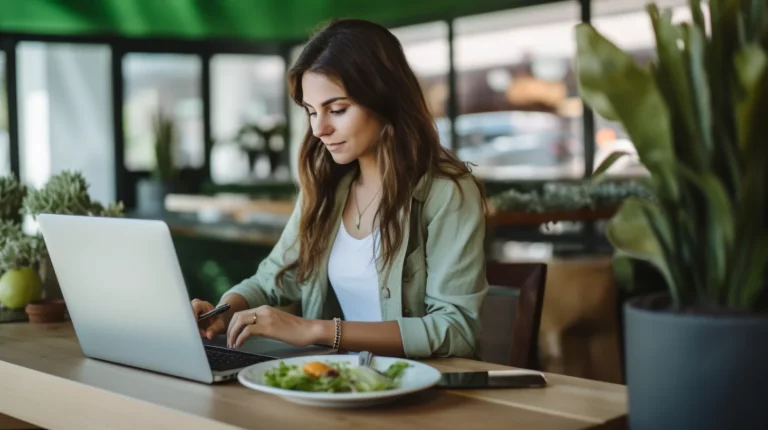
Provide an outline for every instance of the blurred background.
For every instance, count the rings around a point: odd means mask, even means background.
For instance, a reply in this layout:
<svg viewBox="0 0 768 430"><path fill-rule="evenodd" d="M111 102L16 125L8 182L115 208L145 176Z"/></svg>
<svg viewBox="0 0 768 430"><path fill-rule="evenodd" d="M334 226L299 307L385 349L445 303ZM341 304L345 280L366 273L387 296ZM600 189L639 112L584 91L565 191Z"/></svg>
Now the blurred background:
<svg viewBox="0 0 768 430"><path fill-rule="evenodd" d="M494 211L489 220L488 258L504 261L548 263L549 271L540 339L541 359L547 370L617 382L621 380L618 341L620 291L616 290L610 259L612 250L603 233L604 224L622 198L637 192L635 180L646 174L635 158L627 157L610 169L611 180L595 191L585 185L597 165L612 151L635 151L621 127L594 114L581 101L574 72L574 24L586 20L643 64L653 59L654 37L642 0L481 0L357 2L334 0L0 0L0 176L13 173L30 187L41 187L54 175L65 170L81 171L90 184L90 196L101 202L123 201L128 217L163 219L170 225L190 295L214 301L231 285L252 274L276 241L292 209L297 190L296 159L308 118L288 98L285 75L313 29L332 17L359 17L387 25L402 42L408 61L419 78L443 145L474 166L474 173L486 184ZM674 11L675 20L688 20L685 0L656 1Z"/></svg>

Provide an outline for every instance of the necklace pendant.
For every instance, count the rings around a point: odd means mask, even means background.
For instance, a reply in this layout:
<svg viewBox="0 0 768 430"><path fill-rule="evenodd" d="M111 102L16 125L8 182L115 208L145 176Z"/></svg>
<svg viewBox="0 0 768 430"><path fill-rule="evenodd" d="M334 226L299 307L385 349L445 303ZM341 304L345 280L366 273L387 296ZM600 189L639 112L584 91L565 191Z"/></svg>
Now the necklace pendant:
<svg viewBox="0 0 768 430"><path fill-rule="evenodd" d="M356 228L359 232L360 228L361 217L358 217L358 219L356 223Z"/></svg>

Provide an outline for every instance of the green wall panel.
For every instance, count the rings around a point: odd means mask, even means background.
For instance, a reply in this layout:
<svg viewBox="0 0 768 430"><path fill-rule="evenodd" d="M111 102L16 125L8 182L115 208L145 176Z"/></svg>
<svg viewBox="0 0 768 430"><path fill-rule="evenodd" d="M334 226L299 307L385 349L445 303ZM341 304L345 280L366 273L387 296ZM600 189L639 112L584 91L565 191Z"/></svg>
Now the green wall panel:
<svg viewBox="0 0 768 430"><path fill-rule="evenodd" d="M320 23L334 17L355 17L373 20L391 26L466 15L543 3L550 3L556 0L390 0L386 1L296 0L0 0L0 31L11 33L81 36L109 35L136 38L224 39L277 41L303 39Z"/></svg>

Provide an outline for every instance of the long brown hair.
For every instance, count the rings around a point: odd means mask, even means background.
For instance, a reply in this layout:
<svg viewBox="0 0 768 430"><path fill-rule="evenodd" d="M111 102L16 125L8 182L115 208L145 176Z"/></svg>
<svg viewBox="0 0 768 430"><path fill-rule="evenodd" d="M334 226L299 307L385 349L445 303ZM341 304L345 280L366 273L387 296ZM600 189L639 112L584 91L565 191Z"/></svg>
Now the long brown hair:
<svg viewBox="0 0 768 430"><path fill-rule="evenodd" d="M349 98L379 117L384 125L374 149L383 183L381 201L374 218L378 223L381 241L381 255L384 264L390 263L402 243L404 229L401 214L410 212L413 190L424 174L441 175L455 180L471 172L468 167L441 146L435 126L416 77L408 64L399 40L383 26L363 20L346 19L333 21L314 35L288 73L288 81L291 97L299 105L303 104L302 75L309 72L322 74L343 84ZM296 269L296 281L300 283L314 274L327 248L334 225L331 221L337 188L342 177L359 167L357 162L342 165L335 162L320 140L308 128L299 152L299 177L302 199L302 205L298 235L299 245L298 259L279 270L276 282L281 283L287 271ZM483 194L483 186L475 181Z"/></svg>

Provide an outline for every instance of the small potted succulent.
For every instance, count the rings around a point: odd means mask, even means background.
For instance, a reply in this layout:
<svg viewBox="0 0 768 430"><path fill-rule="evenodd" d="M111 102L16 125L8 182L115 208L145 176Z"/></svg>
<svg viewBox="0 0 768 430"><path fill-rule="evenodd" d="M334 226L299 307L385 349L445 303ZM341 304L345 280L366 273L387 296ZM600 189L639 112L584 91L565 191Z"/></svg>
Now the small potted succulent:
<svg viewBox="0 0 768 430"><path fill-rule="evenodd" d="M52 177L42 189L29 189L23 201L22 213L36 218L40 213L89 216L122 217L124 209L122 202L108 204L106 207L98 202L92 200L88 192L89 185L80 172L64 171ZM49 257L44 247L40 263L40 271L44 287L44 298L50 300L62 299L62 295Z"/></svg>
<svg viewBox="0 0 768 430"><path fill-rule="evenodd" d="M42 189L30 189L19 183L13 175L0 178L0 307L14 312L24 308L31 322L49 322L64 319L65 306L42 235L26 235L21 228L21 219L24 214L34 218L41 213L95 216L123 216L123 203L110 204L106 206L91 200L88 191L88 184L80 172L65 171L52 177Z"/></svg>
<svg viewBox="0 0 768 430"><path fill-rule="evenodd" d="M21 223L21 211L22 203L27 191L26 187L18 182L14 174L0 177L0 220L7 220L16 223Z"/></svg>
<svg viewBox="0 0 768 430"><path fill-rule="evenodd" d="M40 237L25 235L18 224L5 220L0 222L0 274L0 305L11 310L21 309L33 302L38 301L42 298L42 282L38 270L38 266L45 252L44 240Z"/></svg>

